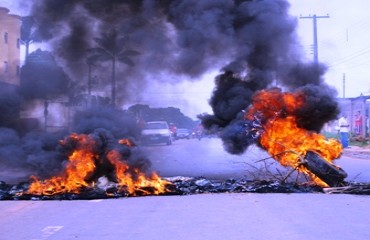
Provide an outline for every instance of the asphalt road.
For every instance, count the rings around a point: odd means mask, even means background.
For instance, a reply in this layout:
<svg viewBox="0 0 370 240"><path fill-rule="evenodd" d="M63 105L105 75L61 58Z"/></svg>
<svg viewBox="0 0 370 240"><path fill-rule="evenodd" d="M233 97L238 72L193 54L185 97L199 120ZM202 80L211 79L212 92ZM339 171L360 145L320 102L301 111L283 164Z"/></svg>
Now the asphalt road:
<svg viewBox="0 0 370 240"><path fill-rule="evenodd" d="M278 174L277 169L281 173L290 171L283 167L273 159L269 159L265 161L260 161L270 157L267 153L256 146L250 146L244 154L240 155L233 155L226 152L223 148L221 139L215 138L204 138L201 140L194 139L188 140L177 140L171 146L163 145L154 145L143 148L149 158L152 163L152 170L158 172L160 176L165 177L179 176L200 177L200 176L212 179L245 178L250 178L250 179L267 177L268 171ZM370 155L368 157L355 157L344 154L334 162L345 170L348 174L347 181L370 182ZM266 163L269 165L266 170Z"/></svg>
<svg viewBox="0 0 370 240"><path fill-rule="evenodd" d="M369 215L370 197L364 196L317 194L201 194L203 195L125 198L105 200L75 201L0 201L0 240L69 240L73 239L94 240L140 239L161 240L169 239L178 240L223 240L227 239L234 240L256 239L313 240L331 239L342 240L359 240L370 239L370 220Z"/></svg>
<svg viewBox="0 0 370 240"><path fill-rule="evenodd" d="M201 176L213 179L239 178L244 177L247 172L245 170L248 165L259 159L269 157L266 153L254 146L246 153L242 155L233 155L228 153L224 150L220 139L214 138L203 138L202 140L194 139L189 140L185 139L174 141L172 145L168 146L164 145L152 145L144 148L152 163L152 170L156 171L160 175L165 177L176 176L182 176L197 177Z"/></svg>
<svg viewBox="0 0 370 240"><path fill-rule="evenodd" d="M183 139L175 141L169 146L162 144L152 145L141 148L149 158L152 164L151 170L157 172L160 176L165 177L183 176L190 177L205 177L211 179L245 178L253 180L270 179L291 171L283 167L277 162L270 157L267 153L256 146L250 146L244 154L240 155L233 155L226 152L223 147L221 139L215 138L203 138L202 140L194 139ZM370 152L368 155L364 154L343 154L341 158L337 159L335 163L343 168L348 173L347 181L370 182ZM20 169L10 169L0 168L0 181L4 181L8 183L16 183L20 181L27 181L32 173L27 173ZM270 158L265 161L260 161L267 158Z"/></svg>

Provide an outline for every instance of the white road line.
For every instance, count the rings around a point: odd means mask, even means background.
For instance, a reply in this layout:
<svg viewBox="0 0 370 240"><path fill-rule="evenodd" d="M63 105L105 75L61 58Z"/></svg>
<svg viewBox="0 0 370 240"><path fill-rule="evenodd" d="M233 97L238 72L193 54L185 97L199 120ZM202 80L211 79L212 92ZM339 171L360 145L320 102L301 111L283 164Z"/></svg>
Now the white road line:
<svg viewBox="0 0 370 240"><path fill-rule="evenodd" d="M37 239L31 239L34 240L45 240L49 238L49 237L53 235L57 232L61 230L64 226L49 226L45 227L45 228L41 230L42 234L42 237Z"/></svg>

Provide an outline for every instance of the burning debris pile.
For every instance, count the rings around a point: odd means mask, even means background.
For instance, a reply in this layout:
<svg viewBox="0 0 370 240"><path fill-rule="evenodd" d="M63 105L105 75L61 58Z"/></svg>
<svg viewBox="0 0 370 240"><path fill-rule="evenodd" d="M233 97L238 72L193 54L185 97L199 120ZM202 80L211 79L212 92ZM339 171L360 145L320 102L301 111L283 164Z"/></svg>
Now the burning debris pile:
<svg viewBox="0 0 370 240"><path fill-rule="evenodd" d="M342 146L337 139L327 139L318 133L326 119L333 117L338 111L335 101L326 95L326 99L321 97L319 91L314 91L318 87L306 86L301 88L294 92L282 92L280 88L261 89L250 97L250 105L238 113L234 112L234 118L224 118L223 112L217 111L219 106L229 99L218 99L220 93L226 91L231 93L230 89L241 88L247 90L248 82L237 78L231 73L226 73L218 79L218 87L215 91L212 101L216 115L203 116L203 122L207 128L211 129L216 127L221 133L225 148L230 152L236 154L244 152L252 144L256 144L265 150L282 165L306 174L316 184L321 187L338 186L344 184L344 179L347 175L341 168L333 164L333 160L338 159L342 151ZM239 106L234 107L235 112ZM237 95L232 97L237 99Z"/></svg>
<svg viewBox="0 0 370 240"><path fill-rule="evenodd" d="M57 175L45 180L41 180L32 175L30 183L22 183L9 188L3 181L1 185L2 193L1 199L14 198L29 199L31 196L48 198L78 198L86 198L89 193L94 192L93 198L101 197L103 194L105 197L114 196L129 196L161 194L167 191L167 185L171 184L154 173L146 173L148 166L148 160L139 154L135 153L134 144L130 139L122 139L118 141L107 131L102 129L97 129L91 134L79 134L73 133L60 142L60 150L68 159L65 164L63 171Z"/></svg>
<svg viewBox="0 0 370 240"><path fill-rule="evenodd" d="M67 158L63 170L57 175L43 180L31 175L31 181L12 185L0 181L0 200L72 200L81 199L112 198L149 195L178 195L204 193L237 192L255 192L259 193L270 192L290 193L297 192L320 192L320 187L268 181L249 181L241 180L213 181L203 178L195 178L177 177L164 179L153 173L147 173L147 159L136 159L138 155L135 151L135 144L129 139L116 140L109 132L103 129L98 129L90 134L78 134L74 133L60 141L59 152Z"/></svg>
<svg viewBox="0 0 370 240"><path fill-rule="evenodd" d="M168 196L169 195L187 195L196 194L219 193L316 193L339 194L370 195L370 188L369 184L352 182L343 187L323 188L316 185L289 183L283 183L279 181L266 180L254 181L241 179L211 180L200 177L196 178L182 177L173 177L160 180L165 184L164 191L154 195ZM122 191L122 187L118 183L109 182L105 177L101 177L97 184L89 187L81 188L78 193L66 192L55 194L42 195L38 194L33 194L27 191L32 183L25 182L14 185L7 184L0 181L0 200L84 200L101 199L118 198L134 196L143 196L150 194L152 195L155 191L152 187L144 187L136 188L135 195L131 195L128 191Z"/></svg>
<svg viewBox="0 0 370 240"><path fill-rule="evenodd" d="M283 183L275 181L248 181L241 179L230 179L223 181L217 180L210 180L203 178L173 177L160 180L165 184L164 192L156 192L156 195L183 195L209 193L295 193L322 193L323 189L317 186L290 184L292 183ZM133 196L128 191L123 191L119 184L115 183L106 184L106 178L100 179L105 183L99 187L99 183L95 186L85 187L79 192L66 192L55 194L42 195L33 193L26 190L30 188L30 183L20 183L16 185L10 185L0 181L0 200L78 200L99 199L116 198ZM146 195L151 191L153 195L153 187L141 187L137 189L135 196L141 196Z"/></svg>
<svg viewBox="0 0 370 240"><path fill-rule="evenodd" d="M133 147L133 142L128 139L122 139L115 143L114 138L105 131L98 130L93 134L88 135L84 134L72 134L61 142L61 147L68 157L68 161L63 172L59 175L45 180L39 180L35 177L32 177L33 181L28 188L25 194L42 195L54 195L68 193L77 194L81 192L81 189L93 187L101 177L106 177L108 181L113 181L116 185L118 193L124 192L130 195L138 195L157 194L165 192L168 183L160 178L154 173L146 175L137 163L136 165L130 165L131 152L131 147Z"/></svg>
<svg viewBox="0 0 370 240"><path fill-rule="evenodd" d="M258 138L259 143L273 158L277 160L284 166L288 166L306 174L312 178L315 183L323 187L340 185L346 176L346 173L338 167L331 164L333 160L339 157L343 147L337 139L326 139L324 136L314 132L306 130L303 126L299 126L304 119L298 119L295 113L305 108L307 98L304 92L290 93L283 93L278 89L271 90L263 90L254 95L252 99L253 103L245 115L245 119L251 121L258 121L258 126L253 130L258 132L255 137ZM321 157L328 168L324 173L320 173L320 163Z"/></svg>
<svg viewBox="0 0 370 240"><path fill-rule="evenodd" d="M138 152L137 146L129 139L123 139L117 140L109 131L102 129L97 129L89 134L81 134L73 133L59 142L58 152L66 158L62 171L58 174L42 180L32 175L30 182L22 182L13 186L0 181L0 200L65 200L114 198L134 196L155 195L180 195L206 193L241 192L264 193L291 193L324 192L319 185L300 184L283 181L271 181L263 180L255 181L239 179L231 179L224 181L215 181L204 178L190 178L184 177L162 178L154 173L148 173L148 160ZM329 171L327 179L342 181L341 177L333 178ZM314 155L306 158L313 160L318 156ZM307 151L307 155L313 154ZM356 193L352 187L352 193ZM260 126L255 123L254 127Z"/></svg>
<svg viewBox="0 0 370 240"><path fill-rule="evenodd" d="M221 193L225 192L232 193L247 193L245 192L254 193L305 193L322 192L322 188L316 186L304 185L300 185L292 183L284 183L277 181L268 181L264 180L258 181L253 181L241 179L230 179L223 181L213 181L203 178L192 178L177 177L168 179L176 186L174 193L187 194L212 193Z"/></svg>
<svg viewBox="0 0 370 240"><path fill-rule="evenodd" d="M304 62L296 35L297 19L289 15L289 3L285 0L264 1L240 0L227 1L221 0L111 1L102 0L86 1L82 0L68 1L39 0L33 2L31 13L39 39L49 44L56 58L74 82L62 95L67 98L81 93L79 89L88 89L85 73L92 71L101 81L101 88L107 91L112 90L111 100L114 106L117 92L117 106L145 96L145 88L153 79L173 83L186 76L191 80L215 69L221 69L221 74L215 78L215 88L210 102L214 114L202 116L202 122L206 129L219 132L226 150L233 154L242 154L253 143L264 149L282 165L305 174L316 184L311 187L264 181L254 182L230 180L223 182L216 182L205 179L162 179L154 173L147 173L150 161L138 152L130 138L139 135L131 121L122 118L121 112L103 107L95 109L85 109L75 114L69 131L56 133L22 132L15 124L20 113L14 110L28 94L15 91L8 94L1 94L0 107L3 116L0 120L0 137L0 163L6 165L24 165L37 173L31 182L10 185L0 182L0 199L82 199L163 194L186 194L208 192L303 192L320 191L321 187L345 185L346 173L332 162L341 155L342 147L336 140L326 139L319 133L326 122L336 119L340 111L335 99L336 91L326 84L323 77L327 68L319 63ZM91 49L98 49L111 53L112 58L91 56ZM40 96L50 96L45 83L41 83ZM112 68L102 60L111 60ZM133 51L140 54L131 59ZM108 75L106 69L113 69Z"/></svg>
<svg viewBox="0 0 370 240"><path fill-rule="evenodd" d="M130 139L121 139L117 141L109 132L103 129L96 129L92 134L80 134L74 133L59 142L59 152L67 158L63 170L58 175L42 180L34 176L31 177L31 181L12 185L0 181L0 200L78 200L115 198L135 196L156 195L182 195L208 193L294 193L339 193L366 194L370 193L367 185L343 183L344 173L338 174L337 168L331 168L326 165L324 175L319 175L322 171L322 159L316 152L301 150L306 153L306 160L302 160L301 164L294 163L297 169L305 173L308 169L316 176L320 176L325 182L335 186L341 184L342 188L323 188L318 184L311 184L285 181L288 176L283 180L246 180L242 179L212 180L200 177L196 178L183 177L161 178L155 173L148 173L148 163L146 158L136 152L136 145ZM261 133L252 135L261 139L264 133L261 129L262 120L259 125L254 122L253 126ZM277 153L277 159L286 153L291 154L291 151L283 151L282 155ZM294 159L295 155L303 154L298 149L293 158L291 155L288 159ZM319 172L314 171L319 168Z"/></svg>

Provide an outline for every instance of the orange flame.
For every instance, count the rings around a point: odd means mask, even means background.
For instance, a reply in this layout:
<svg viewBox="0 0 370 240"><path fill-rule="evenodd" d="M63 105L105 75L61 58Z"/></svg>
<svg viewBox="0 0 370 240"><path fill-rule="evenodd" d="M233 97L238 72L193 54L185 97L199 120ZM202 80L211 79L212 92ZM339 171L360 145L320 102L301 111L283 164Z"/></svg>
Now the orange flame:
<svg viewBox="0 0 370 240"><path fill-rule="evenodd" d="M77 149L68 157L69 162L66 166L65 172L63 172L61 176L56 176L46 180L42 181L33 176L30 178L34 180L31 184L27 192L28 193L39 195L53 195L67 192L70 193L78 193L80 188L90 186L90 184L84 180L87 178L93 173L95 169L95 165L94 160L96 156L94 155L93 150L95 142L86 135L82 135L72 134L69 138L76 140L78 143ZM65 141L61 141L61 145L65 143Z"/></svg>
<svg viewBox="0 0 370 240"><path fill-rule="evenodd" d="M283 93L277 89L272 90L264 90L256 94L253 99L253 105L244 116L248 119L252 120L256 114L260 114L264 117L263 124L263 131L261 135L260 143L274 159L278 161L284 166L289 166L296 169L300 172L307 174L317 185L324 187L328 186L326 183L317 177L301 163L301 157L304 157L308 151L313 151L319 154L326 161L332 163L333 160L339 157L342 151L342 146L338 140L334 139L326 139L323 135L297 127L296 118L291 114L297 109L304 105L305 97L303 93Z"/></svg>
<svg viewBox="0 0 370 240"><path fill-rule="evenodd" d="M68 162L64 171L60 176L56 176L45 180L38 180L35 176L30 177L33 181L27 191L28 194L43 195L55 195L65 193L80 193L82 187L93 187L95 183L88 180L96 170L96 162L101 160L99 155L95 153L96 143L89 135L73 133L68 137L77 143L76 148L68 158ZM116 177L118 182L118 189L125 190L131 195L136 195L136 191L140 191L142 195L147 194L158 194L166 192L166 185L171 184L167 181L162 179L154 173L149 177L148 177L138 169L132 169L123 159L119 152L111 149L106 156L108 160L115 168ZM133 142L127 139L120 139L119 143L130 147L135 145ZM142 190L145 188L150 188L150 191ZM65 144L67 141L61 141L61 144Z"/></svg>
<svg viewBox="0 0 370 240"><path fill-rule="evenodd" d="M170 183L167 181L162 179L155 173L153 173L148 177L137 168L131 170L129 166L123 161L121 155L118 151L112 150L108 152L107 157L108 160L115 168L116 177L119 185L121 187L120 191L126 190L130 195L136 195L137 190L138 191L145 195L150 194L151 190L155 195L166 192L166 186ZM128 140L120 140L118 143L126 145L131 146L134 144ZM150 188L150 191L146 191L145 188Z"/></svg>

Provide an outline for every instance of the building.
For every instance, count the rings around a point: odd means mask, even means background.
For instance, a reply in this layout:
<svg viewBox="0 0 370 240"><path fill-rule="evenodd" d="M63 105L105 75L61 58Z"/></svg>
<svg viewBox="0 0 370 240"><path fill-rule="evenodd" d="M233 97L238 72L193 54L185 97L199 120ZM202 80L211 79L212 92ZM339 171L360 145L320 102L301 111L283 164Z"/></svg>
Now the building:
<svg viewBox="0 0 370 240"><path fill-rule="evenodd" d="M20 46L21 18L17 15L9 14L9 9L0 6L0 79L1 85L7 84L19 86L20 82Z"/></svg>
<svg viewBox="0 0 370 240"><path fill-rule="evenodd" d="M0 114L0 127L6 127L19 129L20 123L20 116L21 100L18 91L20 83L20 38L21 18L16 15L9 14L9 9L0 6Z"/></svg>
<svg viewBox="0 0 370 240"><path fill-rule="evenodd" d="M370 128L369 124L370 106L370 94L368 93L362 94L360 96L352 98L342 98L338 99L339 105L340 103L341 112L346 114L350 125L350 132L352 137L361 137L361 139L369 138L369 132ZM361 120L357 122L358 117Z"/></svg>

